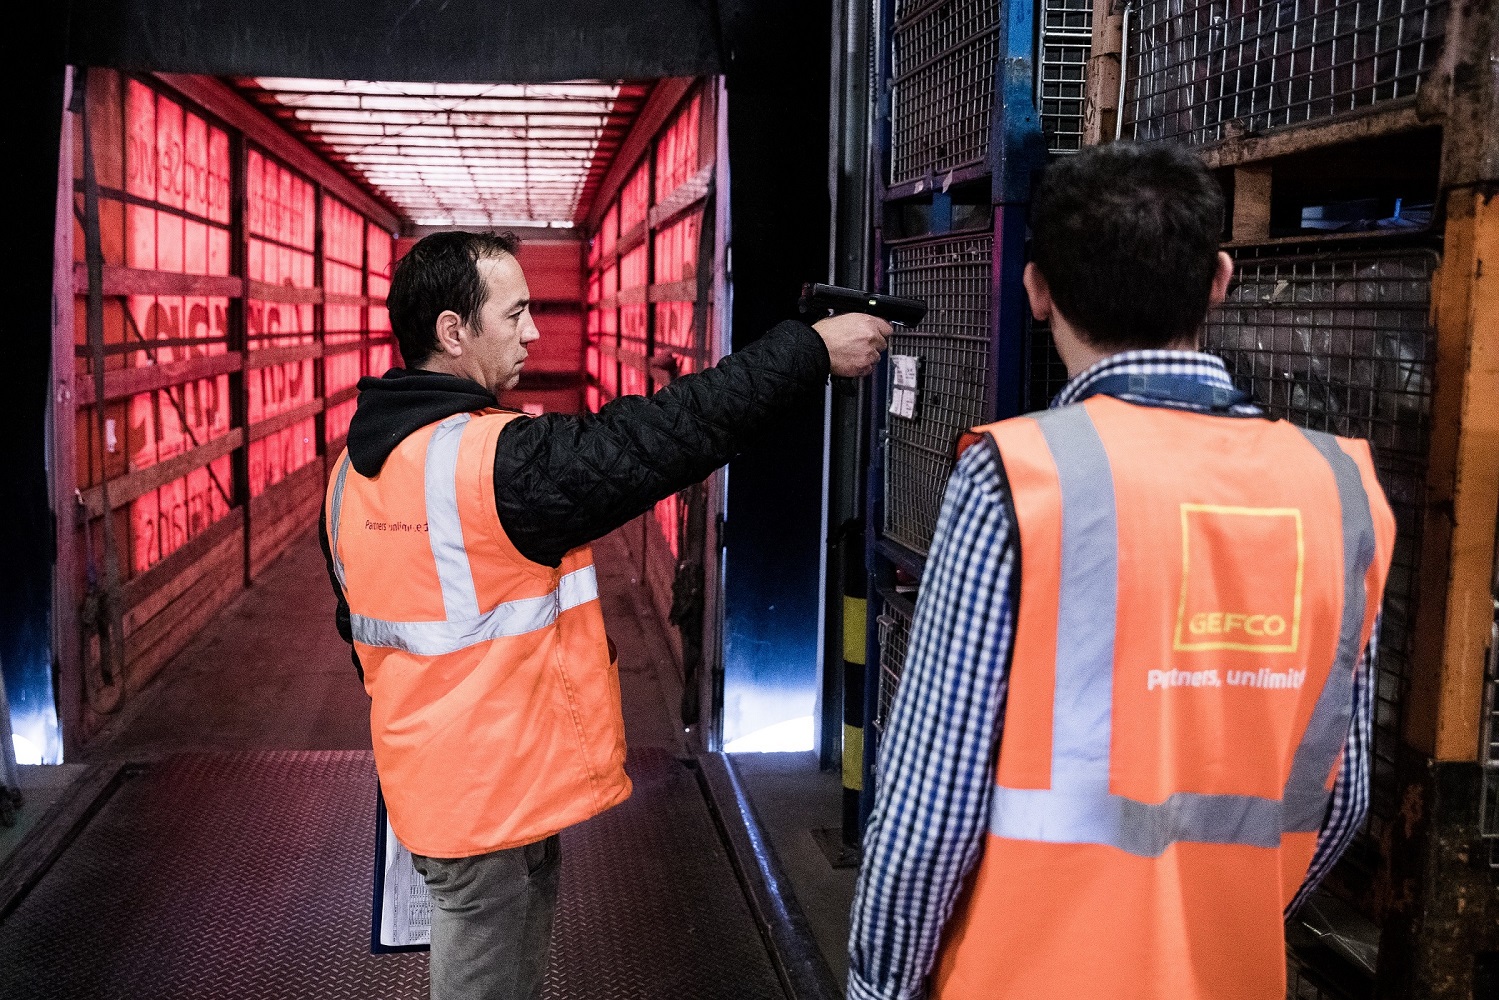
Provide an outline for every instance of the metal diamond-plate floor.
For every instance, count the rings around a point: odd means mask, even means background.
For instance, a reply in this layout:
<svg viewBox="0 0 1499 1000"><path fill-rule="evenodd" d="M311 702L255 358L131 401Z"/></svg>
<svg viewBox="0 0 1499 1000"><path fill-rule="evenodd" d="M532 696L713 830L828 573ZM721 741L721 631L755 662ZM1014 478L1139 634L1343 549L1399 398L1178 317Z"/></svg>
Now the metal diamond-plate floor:
<svg viewBox="0 0 1499 1000"><path fill-rule="evenodd" d="M130 998L425 998L425 954L371 956L368 952L375 779L371 756L362 752L266 752L186 754L125 772L116 790L35 888L0 926L0 998ZM784 994L692 771L664 752L644 750L629 761L636 792L627 803L564 834L561 897L544 997L567 998L780 998Z"/></svg>

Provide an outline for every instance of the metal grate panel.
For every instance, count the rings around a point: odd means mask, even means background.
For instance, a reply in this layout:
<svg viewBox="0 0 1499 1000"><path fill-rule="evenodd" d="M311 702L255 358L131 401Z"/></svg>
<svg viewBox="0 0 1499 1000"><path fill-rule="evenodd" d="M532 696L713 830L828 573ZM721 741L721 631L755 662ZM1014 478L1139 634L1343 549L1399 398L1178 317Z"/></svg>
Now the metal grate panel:
<svg viewBox="0 0 1499 1000"><path fill-rule="evenodd" d="M1037 76L1037 106L1040 110L1043 134L1049 151L1053 153L1075 152L1082 147L1087 67L1091 50L1092 0L1044 0L1040 47L1040 70Z"/></svg>
<svg viewBox="0 0 1499 1000"><path fill-rule="evenodd" d="M914 355L919 359L917 400L914 417L888 416L884 531L887 536L923 554L930 545L959 434L983 421L989 384L992 235L985 233L961 235L892 248L887 271L890 294L926 299L930 309L921 327L897 332L888 342L891 355Z"/></svg>
<svg viewBox="0 0 1499 1000"><path fill-rule="evenodd" d="M1027 361L1027 388L1026 411L1032 412L1046 409L1052 400L1068 382L1069 378L1065 365L1056 350L1049 324L1029 319L1029 351Z"/></svg>
<svg viewBox="0 0 1499 1000"><path fill-rule="evenodd" d="M1395 766L1404 696L1408 685L1422 526L1434 357L1428 320L1431 278L1438 259L1434 252L1419 250L1372 254L1336 253L1284 257L1240 255L1238 282L1223 307L1208 318L1206 348L1222 356L1239 385L1272 415L1302 426L1370 440L1379 476L1396 518L1398 535L1383 608L1379 648L1370 834L1379 839L1398 808Z"/></svg>
<svg viewBox="0 0 1499 1000"><path fill-rule="evenodd" d="M1447 0L1286 0L1269 4L1256 0L1145 0L1134 5L1127 41L1126 133L1138 139L1172 139L1202 144L1229 137L1228 129L1258 131L1317 119L1416 94L1422 77L1438 60L1448 7Z"/></svg>
<svg viewBox="0 0 1499 1000"><path fill-rule="evenodd" d="M877 714L874 722L877 732L883 735L889 719L905 662L911 625L912 609L901 600L887 597L879 620L880 671Z"/></svg>
<svg viewBox="0 0 1499 1000"><path fill-rule="evenodd" d="M988 154L998 61L1001 5L987 0L946 0L904 13L893 30L891 129L891 185L985 162Z"/></svg>

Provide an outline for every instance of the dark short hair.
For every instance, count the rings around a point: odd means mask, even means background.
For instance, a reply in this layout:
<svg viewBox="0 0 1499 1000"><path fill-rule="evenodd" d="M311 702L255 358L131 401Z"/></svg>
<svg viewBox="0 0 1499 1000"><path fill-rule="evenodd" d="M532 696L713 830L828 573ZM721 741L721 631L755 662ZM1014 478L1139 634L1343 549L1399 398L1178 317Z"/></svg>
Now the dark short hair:
<svg viewBox="0 0 1499 1000"><path fill-rule="evenodd" d="M427 236L417 242L397 264L386 300L392 328L406 367L417 367L438 350L435 326L439 314L450 309L467 323L474 325L488 293L476 265L478 259L516 255L521 241L512 233L441 232Z"/></svg>
<svg viewBox="0 0 1499 1000"><path fill-rule="evenodd" d="M1220 186L1195 153L1175 144L1119 142L1085 149L1048 166L1032 205L1032 258L1049 286L1054 305L1093 347L1119 350L1154 348L1195 336L1206 317L1224 222L1224 199Z"/></svg>

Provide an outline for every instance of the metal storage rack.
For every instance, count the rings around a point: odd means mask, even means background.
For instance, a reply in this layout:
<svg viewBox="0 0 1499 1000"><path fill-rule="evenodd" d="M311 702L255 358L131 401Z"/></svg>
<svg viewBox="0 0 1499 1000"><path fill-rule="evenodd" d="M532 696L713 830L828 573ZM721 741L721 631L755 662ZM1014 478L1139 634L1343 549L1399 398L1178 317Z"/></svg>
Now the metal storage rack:
<svg viewBox="0 0 1499 1000"><path fill-rule="evenodd" d="M1093 11L1092 0L1043 0L1036 102L1041 113L1043 134L1049 151L1053 153L1075 152L1083 146L1085 97L1088 63L1091 51Z"/></svg>
<svg viewBox="0 0 1499 1000"><path fill-rule="evenodd" d="M1029 5L1003 5L984 0L882 0L878 5L875 80L888 85L888 105L880 109L876 129L876 199L886 219L904 218L900 239L883 230L876 232L881 285L892 294L922 297L930 303L928 317L918 329L898 331L890 341L890 355L916 357L915 409L907 416L890 413L895 373L887 366L881 391L871 403L872 453L877 469L869 498L871 596L866 721L875 727L866 745L866 789L873 788L873 761L903 664L913 593L896 599L894 583L918 584L962 431L1037 405L1035 382L1056 378L1063 370L1043 331L1033 332L1026 319L1019 279L1030 177L1046 153L1072 152L1082 147L1086 83L1094 17L1092 0L1041 0Z"/></svg>
<svg viewBox="0 0 1499 1000"><path fill-rule="evenodd" d="M1222 308L1210 316L1206 331L1206 348L1224 358L1237 384L1271 415L1301 426L1370 440L1379 476L1397 521L1397 543L1384 603L1379 646L1370 832L1376 840L1399 809L1394 759L1399 743L1403 696L1408 686L1421 535L1434 358L1429 322L1431 279L1439 258L1428 248L1362 252L1332 251L1286 255L1244 249L1238 253L1239 280Z"/></svg>
<svg viewBox="0 0 1499 1000"><path fill-rule="evenodd" d="M989 155L998 61L1001 5L988 0L903 0L896 4L891 63L890 186L969 167L983 167Z"/></svg>
<svg viewBox="0 0 1499 1000"><path fill-rule="evenodd" d="M903 669L907 651L914 609L910 602L900 594L886 593L882 595L883 611L877 620L880 649L877 711L873 721L876 732L883 735L892 711L895 696Z"/></svg>
<svg viewBox="0 0 1499 1000"><path fill-rule="evenodd" d="M891 248L887 276L891 294L927 299L930 310L919 329L898 331L889 342L892 355L914 355L920 359L917 408L912 418L889 417L887 444L884 529L887 536L923 555L929 548L959 434L983 421L988 403L991 340L991 274L993 235L988 232L958 234Z"/></svg>
<svg viewBox="0 0 1499 1000"><path fill-rule="evenodd" d="M1215 142L1243 131L1255 132L1323 118L1414 95L1440 53L1448 7L1447 0L1293 0L1272 4L1235 0L1135 0L1127 11L1125 134L1143 140L1172 139L1195 143Z"/></svg>

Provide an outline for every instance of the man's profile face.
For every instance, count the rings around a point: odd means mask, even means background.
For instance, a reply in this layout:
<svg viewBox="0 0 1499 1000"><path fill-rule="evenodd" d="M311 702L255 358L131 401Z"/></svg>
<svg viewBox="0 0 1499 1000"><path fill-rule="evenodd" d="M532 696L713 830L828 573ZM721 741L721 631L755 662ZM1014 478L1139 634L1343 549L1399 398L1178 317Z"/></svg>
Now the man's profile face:
<svg viewBox="0 0 1499 1000"><path fill-rule="evenodd" d="M487 298L471 326L468 348L482 376L481 383L496 394L516 386L528 352L526 346L541 336L531 317L529 289L522 269L514 257L507 254L497 257L480 258L475 264L487 290Z"/></svg>

